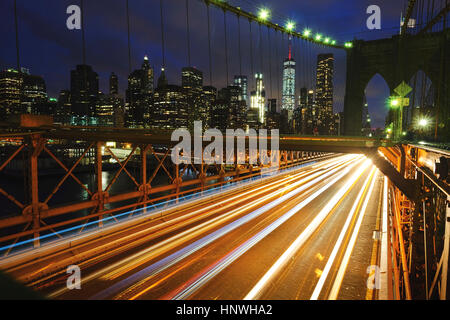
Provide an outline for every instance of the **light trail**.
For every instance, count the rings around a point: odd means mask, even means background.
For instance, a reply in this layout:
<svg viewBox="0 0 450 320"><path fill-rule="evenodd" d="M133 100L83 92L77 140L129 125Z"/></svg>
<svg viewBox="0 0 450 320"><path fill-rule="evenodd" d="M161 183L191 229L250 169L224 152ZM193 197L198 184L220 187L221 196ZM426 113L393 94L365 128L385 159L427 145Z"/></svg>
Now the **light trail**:
<svg viewBox="0 0 450 320"><path fill-rule="evenodd" d="M363 200L363 197L367 191L371 180L373 177L375 172L375 168L373 168L370 174L364 183L362 188L357 197L352 208L349 213L345 223L338 238L331 254L322 272L318 282L314 290L310 300L317 300L330 271L339 250L341 246L345 236L355 215L360 208Z"/></svg>
<svg viewBox="0 0 450 320"><path fill-rule="evenodd" d="M339 201L355 183L361 176L371 163L370 160L366 160L356 171L347 182L333 197L306 228L272 266L264 275L245 297L244 300L256 299L260 296L261 292L264 288L289 260L304 244L325 219Z"/></svg>
<svg viewBox="0 0 450 320"><path fill-rule="evenodd" d="M350 160L350 156L346 155L335 159L330 159L321 163L320 169L316 169L318 165L312 166L305 171L288 176L276 181L231 197L226 199L201 208L197 210L151 228L150 229L158 228L159 229L164 226L169 226L180 220L188 220L188 218L193 217L209 210L216 208L216 210L208 212L206 216L200 216L196 219L192 219L187 222L191 223L216 213L237 204L232 201L241 198L240 202L278 188L280 184L287 183L296 179L319 172L322 173L323 171ZM82 279L82 285L112 270L113 274L108 275L107 279L111 280L111 277L115 277L119 275L118 270L122 264L125 264L129 261L137 261L141 255L156 249L156 247L151 247L105 268ZM68 291L69 290L65 287L50 294L49 297L56 297ZM151 230L147 229L138 232L138 233L126 237L132 237L144 233L149 233ZM93 259L90 259L79 265L82 266ZM108 251L104 255L111 255L112 251ZM115 251L123 250L122 246ZM244 197L251 194L251 197L246 198ZM179 228L179 226L175 226L171 229ZM163 230L165 233L171 230ZM38 281L40 282L46 279L45 278ZM169 240L173 240L176 238L172 238ZM300 169L306 169L304 167Z"/></svg>
<svg viewBox="0 0 450 320"><path fill-rule="evenodd" d="M358 220L353 231L352 236L347 247L344 257L342 261L334 282L333 286L330 293L328 297L329 300L336 300L347 268L351 255L353 251L360 228L370 199L373 192L374 187L376 179L373 179L369 190L362 208L359 215Z"/></svg>
<svg viewBox="0 0 450 320"><path fill-rule="evenodd" d="M139 286L157 274L163 271L202 248L239 227L261 215L271 209L277 206L292 197L313 186L341 169L339 165L325 173L317 173L318 177L314 179L308 178L309 182L250 213L202 238L143 269L137 272L125 279L115 284L92 297L92 299L102 299L116 292L128 287L127 292ZM195 237L206 231L204 230L197 230L194 234L191 230L187 230L183 233L191 238ZM301 185L305 181L301 180L289 186L289 189L294 188ZM356 161L361 157L353 157L352 163ZM164 242L173 242L170 238ZM187 240L180 239L180 241L184 242ZM233 214L236 215L241 213L239 212Z"/></svg>
<svg viewBox="0 0 450 320"><path fill-rule="evenodd" d="M276 189L281 184L279 181L274 183L276 190L275 194L270 194L231 211L221 216L215 218L183 232L158 244L157 247L152 247L145 250L141 253L151 252L151 257L154 257L156 252L155 248L170 244L170 248L166 248L163 250L167 251L203 233L212 228L224 223L249 209L253 208L273 198L278 194L294 188L309 180L321 175L324 173L320 170L314 170L316 173L312 175L307 173L302 173L297 176L290 177L284 182L289 182L301 177L307 176L306 180L301 180L293 184L280 189ZM145 263L149 260L149 256L143 256L136 259L138 257L131 257L122 263L130 261L134 262L115 269L108 274L103 276L102 279L107 280L112 280ZM222 206L217 210L223 210L236 204L231 203L229 199L225 199L222 203L229 203L226 207ZM250 196L242 200L248 200L258 195L251 194L253 195ZM262 190L259 194L266 192L268 191L263 185ZM216 203L210 207L217 207ZM187 235L190 238L182 238ZM173 241L178 239L178 242Z"/></svg>
<svg viewBox="0 0 450 320"><path fill-rule="evenodd" d="M223 270L272 232L293 216L324 192L350 172L353 166L349 166L336 177L306 199L299 203L294 207L264 229L221 259L206 272L198 277L197 279L192 279L188 281L189 285L184 285L173 293L164 297L164 299L185 299ZM146 292L144 290L141 294Z"/></svg>

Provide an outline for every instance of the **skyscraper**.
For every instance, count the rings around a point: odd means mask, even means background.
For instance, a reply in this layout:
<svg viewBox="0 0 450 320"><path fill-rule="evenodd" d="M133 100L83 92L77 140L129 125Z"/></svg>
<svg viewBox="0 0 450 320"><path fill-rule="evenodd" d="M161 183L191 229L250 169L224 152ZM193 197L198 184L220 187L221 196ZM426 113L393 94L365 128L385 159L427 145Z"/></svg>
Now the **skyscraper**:
<svg viewBox="0 0 450 320"><path fill-rule="evenodd" d="M23 74L22 93L21 103L23 112L31 114L49 114L48 105L48 99L45 82L43 78L35 75Z"/></svg>
<svg viewBox="0 0 450 320"><path fill-rule="evenodd" d="M162 69L160 77L158 79L158 86L155 91L153 97L153 102L150 111L150 126L167 130L172 130L180 128L187 128L188 124L188 107L186 97L183 90L180 86L168 84L164 69Z"/></svg>
<svg viewBox="0 0 450 320"><path fill-rule="evenodd" d="M201 100L203 83L203 73L199 70L193 67L183 67L182 70L182 77L181 82L183 90L187 100L188 114L188 126L191 130L193 127L194 121L198 120L203 122L202 123L205 129L206 128L208 115L207 116L208 111L205 105Z"/></svg>
<svg viewBox="0 0 450 320"><path fill-rule="evenodd" d="M291 35L289 41L289 51L288 58L284 60L283 67L283 74L282 97L282 110L287 110L288 114L288 119L289 121L293 119L293 114L295 107L295 70L296 62L292 59L291 42Z"/></svg>
<svg viewBox="0 0 450 320"><path fill-rule="evenodd" d="M112 94L118 94L119 88L118 83L118 79L117 75L113 72L112 72L109 79L109 93Z"/></svg>
<svg viewBox="0 0 450 320"><path fill-rule="evenodd" d="M17 71L13 69L10 69L0 72L0 119L6 119L9 115L14 114L18 114L22 113L21 98L21 91L23 80L22 74Z"/></svg>
<svg viewBox="0 0 450 320"><path fill-rule="evenodd" d="M248 80L247 76L243 75L235 75L234 78L234 85L240 87L241 89L241 100L246 102L247 106L248 104Z"/></svg>
<svg viewBox="0 0 450 320"><path fill-rule="evenodd" d="M98 74L94 72L91 66L87 65L77 65L75 70L71 70L71 91L72 113L78 116L87 116L91 117L95 115L96 102L99 91L99 81Z"/></svg>
<svg viewBox="0 0 450 320"><path fill-rule="evenodd" d="M318 116L319 132L322 134L331 134L333 131L334 124L331 120L333 116L333 84L334 62L334 58L333 54L319 54L317 60L316 96L316 102L318 110Z"/></svg>
<svg viewBox="0 0 450 320"><path fill-rule="evenodd" d="M200 88L201 89L203 85L203 75L202 71L199 70L194 67L186 67L182 68L182 87L186 89L196 89Z"/></svg>
<svg viewBox="0 0 450 320"><path fill-rule="evenodd" d="M126 91L126 95L127 127L142 127L146 125L144 119L149 119L149 107L154 87L154 74L153 69L150 65L148 57L145 55L141 69L134 70L128 77L128 87Z"/></svg>
<svg viewBox="0 0 450 320"><path fill-rule="evenodd" d="M212 117L211 119L213 106L217 98L217 90L215 87L209 86L204 86L202 90L202 94L201 98L202 104L203 104L206 111L206 119L202 120L206 122L206 125L204 123L203 126L207 127L207 126L212 127Z"/></svg>
<svg viewBox="0 0 450 320"><path fill-rule="evenodd" d="M214 126L221 129L230 128L236 129L244 127L246 120L246 105L245 101L241 100L241 88L238 86L228 86L228 87L221 89L218 94L218 101L221 103L216 103L213 107L217 109L213 111L211 115L214 123ZM215 117L214 112L219 112L221 116Z"/></svg>
<svg viewBox="0 0 450 320"><path fill-rule="evenodd" d="M251 94L251 109L257 110L258 116L258 122L262 124L266 123L265 122L265 91L263 81L263 77L262 73L257 73L256 75L255 73L256 85L256 90L252 91Z"/></svg>

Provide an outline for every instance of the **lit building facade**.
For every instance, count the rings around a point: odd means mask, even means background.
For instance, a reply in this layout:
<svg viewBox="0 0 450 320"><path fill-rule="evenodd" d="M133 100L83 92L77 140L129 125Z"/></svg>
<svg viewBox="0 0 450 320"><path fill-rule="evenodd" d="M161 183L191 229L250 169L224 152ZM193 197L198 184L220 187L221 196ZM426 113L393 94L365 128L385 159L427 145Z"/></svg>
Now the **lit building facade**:
<svg viewBox="0 0 450 320"><path fill-rule="evenodd" d="M258 122L262 124L266 123L265 122L265 92L262 73L257 73L256 75L255 73L256 90L252 91L251 96L251 109L257 110L258 118Z"/></svg>
<svg viewBox="0 0 450 320"><path fill-rule="evenodd" d="M9 115L22 113L21 98L21 91L23 80L22 74L13 69L9 69L4 71L0 72L0 119L6 119Z"/></svg>
<svg viewBox="0 0 450 320"><path fill-rule="evenodd" d="M296 63L292 57L291 46L291 40L290 38L289 49L289 53L288 58L284 61L283 66L283 73L282 96L282 103L281 110L287 110L288 114L288 119L292 121L295 107L295 88L296 83L295 78L295 71Z"/></svg>
<svg viewBox="0 0 450 320"><path fill-rule="evenodd" d="M149 108L154 88L154 73L153 69L150 65L148 57L145 56L141 68L133 71L128 78L128 87L126 91L126 107L127 119L126 123L128 127L137 128L141 128L148 125L149 115Z"/></svg>
<svg viewBox="0 0 450 320"><path fill-rule="evenodd" d="M174 130L180 128L188 128L188 105L185 93L182 87L168 84L165 74L165 70L163 69L159 78L158 79L158 85L153 96L153 102L150 109L150 127L166 130Z"/></svg>
<svg viewBox="0 0 450 320"><path fill-rule="evenodd" d="M320 134L330 135L334 130L334 124L332 120L333 116L333 85L334 63L334 58L333 54L319 54L317 60L316 95L316 103L318 111L317 120Z"/></svg>
<svg viewBox="0 0 450 320"><path fill-rule="evenodd" d="M193 67L183 67L182 70L182 77L181 82L187 102L188 106L188 128L193 129L194 121L201 120L205 130L207 123L206 121L208 117L207 115L208 111L206 107L201 98L202 97L203 79L203 72Z"/></svg>
<svg viewBox="0 0 450 320"><path fill-rule="evenodd" d="M247 76L243 75L238 75L234 76L234 85L239 87L241 90L241 94L240 98L241 100L246 102L247 106L248 104L248 80Z"/></svg>

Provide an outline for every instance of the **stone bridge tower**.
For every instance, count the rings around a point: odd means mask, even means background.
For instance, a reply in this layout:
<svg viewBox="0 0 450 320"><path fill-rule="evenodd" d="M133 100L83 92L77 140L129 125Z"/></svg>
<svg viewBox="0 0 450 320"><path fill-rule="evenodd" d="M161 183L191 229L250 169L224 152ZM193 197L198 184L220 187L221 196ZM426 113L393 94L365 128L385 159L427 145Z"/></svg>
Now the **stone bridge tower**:
<svg viewBox="0 0 450 320"><path fill-rule="evenodd" d="M362 108L366 86L375 74L380 74L388 84L392 96L395 88L404 80L407 84L415 73L421 70L428 76L437 92L436 105L438 112L438 136L445 141L450 141L450 28L441 32L418 35L393 36L392 38L369 41L355 40L352 48L347 50L347 63L346 88L344 108L344 117L345 135L354 136L361 135Z"/></svg>

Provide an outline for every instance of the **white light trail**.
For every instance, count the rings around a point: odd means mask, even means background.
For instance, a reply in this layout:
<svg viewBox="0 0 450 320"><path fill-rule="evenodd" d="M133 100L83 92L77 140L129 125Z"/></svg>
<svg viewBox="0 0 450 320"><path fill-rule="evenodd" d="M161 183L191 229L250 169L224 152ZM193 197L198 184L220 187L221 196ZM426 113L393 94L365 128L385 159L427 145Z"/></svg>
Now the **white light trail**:
<svg viewBox="0 0 450 320"><path fill-rule="evenodd" d="M347 268L348 264L356 242L365 213L375 185L376 179L373 179L369 190L367 195L355 226L353 230L352 236L350 240L337 274L332 288L328 297L329 300L336 300Z"/></svg>
<svg viewBox="0 0 450 320"><path fill-rule="evenodd" d="M363 185L364 186L360 191L349 213L345 223L338 238L331 254L322 272L319 280L314 290L310 300L317 300L330 271L339 250L352 220L356 212L359 207L360 202L363 195L367 189L371 178L373 178L373 173L375 172L375 168L373 168L370 175L367 178Z"/></svg>
<svg viewBox="0 0 450 320"><path fill-rule="evenodd" d="M334 207L347 191L359 178L372 162L366 160L356 171L347 182L333 197L306 228L264 275L246 296L244 299L247 300L257 299L264 288L271 280L291 258L304 244L325 219Z"/></svg>

